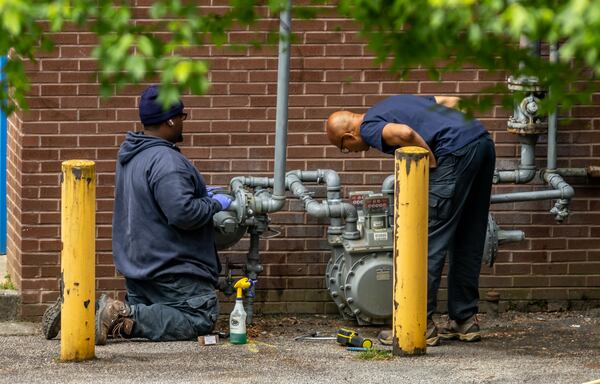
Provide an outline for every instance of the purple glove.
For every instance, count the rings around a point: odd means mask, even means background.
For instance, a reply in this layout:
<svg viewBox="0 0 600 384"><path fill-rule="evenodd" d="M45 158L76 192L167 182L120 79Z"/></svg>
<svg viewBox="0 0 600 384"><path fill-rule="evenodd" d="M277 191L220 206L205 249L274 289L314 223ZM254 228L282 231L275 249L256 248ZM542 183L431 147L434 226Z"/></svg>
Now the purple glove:
<svg viewBox="0 0 600 384"><path fill-rule="evenodd" d="M221 189L221 187L215 186L206 186L207 195L210 197L212 197L213 196L215 191Z"/></svg>
<svg viewBox="0 0 600 384"><path fill-rule="evenodd" d="M232 201L232 197L226 194L222 194L218 193L220 194L214 194L211 198L216 201L220 204L222 208L221 209L222 211L227 209L230 205Z"/></svg>

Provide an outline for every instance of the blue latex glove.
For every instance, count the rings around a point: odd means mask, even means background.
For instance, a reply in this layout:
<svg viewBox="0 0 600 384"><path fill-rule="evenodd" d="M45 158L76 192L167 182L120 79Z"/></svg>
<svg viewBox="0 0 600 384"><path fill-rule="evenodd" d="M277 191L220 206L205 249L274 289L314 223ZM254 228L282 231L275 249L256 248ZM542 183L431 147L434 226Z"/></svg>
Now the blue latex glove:
<svg viewBox="0 0 600 384"><path fill-rule="evenodd" d="M214 194L211 198L214 200L218 201L221 206L221 210L226 210L230 205L232 201L233 200L231 196L226 194Z"/></svg>
<svg viewBox="0 0 600 384"><path fill-rule="evenodd" d="M221 187L217 186L206 186L207 195L210 197L213 197L214 193L214 191L221 189Z"/></svg>

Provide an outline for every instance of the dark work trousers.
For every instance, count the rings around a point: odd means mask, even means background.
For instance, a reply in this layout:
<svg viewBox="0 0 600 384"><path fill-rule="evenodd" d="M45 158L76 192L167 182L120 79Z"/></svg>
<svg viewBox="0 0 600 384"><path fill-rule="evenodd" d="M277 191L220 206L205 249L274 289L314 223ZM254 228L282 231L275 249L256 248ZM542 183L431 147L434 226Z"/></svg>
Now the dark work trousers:
<svg viewBox="0 0 600 384"><path fill-rule="evenodd" d="M126 300L133 310L134 327L132 337L137 338L145 338L155 341L189 340L209 333L213 330L218 314L218 300L213 285L204 279L189 275L165 275L148 281L142 280L126 279L126 285L127 293Z"/></svg>
<svg viewBox="0 0 600 384"><path fill-rule="evenodd" d="M492 139L486 135L449 155L438 158L438 167L430 170L429 185L428 284L428 316L431 317L437 307L437 294L446 257L448 254L448 310L450 319L462 321L477 313L478 309L479 294L478 290L482 256L486 235L493 173L495 166L495 149Z"/></svg>

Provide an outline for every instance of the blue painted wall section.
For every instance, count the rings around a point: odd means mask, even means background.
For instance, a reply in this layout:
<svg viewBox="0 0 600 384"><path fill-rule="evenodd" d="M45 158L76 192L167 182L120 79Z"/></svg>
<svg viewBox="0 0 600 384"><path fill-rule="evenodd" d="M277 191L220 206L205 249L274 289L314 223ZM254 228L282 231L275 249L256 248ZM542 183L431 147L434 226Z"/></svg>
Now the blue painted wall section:
<svg viewBox="0 0 600 384"><path fill-rule="evenodd" d="M2 110L0 113L0 254L6 254L7 225L6 182L7 144L7 119L5 114ZM4 66L7 60L5 56L0 56L0 81L4 79Z"/></svg>

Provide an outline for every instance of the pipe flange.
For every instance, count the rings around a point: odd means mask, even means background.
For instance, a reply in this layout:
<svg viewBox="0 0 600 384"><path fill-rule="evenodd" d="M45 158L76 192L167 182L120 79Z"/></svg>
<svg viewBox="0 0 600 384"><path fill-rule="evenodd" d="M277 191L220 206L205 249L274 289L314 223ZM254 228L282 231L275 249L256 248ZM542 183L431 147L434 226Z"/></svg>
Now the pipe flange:
<svg viewBox="0 0 600 384"><path fill-rule="evenodd" d="M537 120L531 123L527 122L526 123L520 122L511 117L507 125L508 126L507 130L511 133L524 136L531 135L536 135L547 134L548 126L547 122L541 120Z"/></svg>
<svg viewBox="0 0 600 384"><path fill-rule="evenodd" d="M488 216L488 223L486 232L486 236L482 256L482 262L492 268L498 251L498 227L492 215L490 213Z"/></svg>
<svg viewBox="0 0 600 384"><path fill-rule="evenodd" d="M538 77L531 76L521 76L517 77L510 75L507 80L507 88L512 91L525 92L546 92L545 88L540 86Z"/></svg>
<svg viewBox="0 0 600 384"><path fill-rule="evenodd" d="M234 198L233 211L235 212L238 223L244 223L249 216L248 213L248 196L246 191L242 188L241 188L234 192Z"/></svg>
<svg viewBox="0 0 600 384"><path fill-rule="evenodd" d="M327 265L325 273L326 278L326 286L331 297L344 319L348 320L354 318L354 316L346 303L344 293L339 281L340 272L343 268L344 260L344 255L343 248L339 250L337 247L332 249L332 255Z"/></svg>

